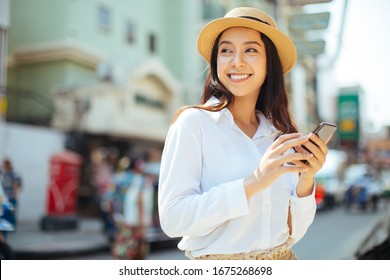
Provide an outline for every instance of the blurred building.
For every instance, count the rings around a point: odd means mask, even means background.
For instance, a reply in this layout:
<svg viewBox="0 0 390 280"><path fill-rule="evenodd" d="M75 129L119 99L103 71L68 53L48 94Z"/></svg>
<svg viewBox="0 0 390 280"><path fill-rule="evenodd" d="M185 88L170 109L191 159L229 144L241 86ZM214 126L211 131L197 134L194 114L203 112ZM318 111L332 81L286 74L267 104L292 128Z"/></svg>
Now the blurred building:
<svg viewBox="0 0 390 280"><path fill-rule="evenodd" d="M8 48L8 74L7 85L8 104L7 121L54 127L61 130L95 134L105 134L128 138L148 139L162 143L173 113L184 104L198 103L207 66L196 52L197 35L205 22L224 15L230 9L237 6L253 6L263 9L277 19L280 29L290 34L297 45L299 58L296 68L287 78L291 94L293 111L300 127L304 129L313 127L318 121L316 78L316 57L324 51L306 33L311 29L322 29L310 25L311 21L304 17L303 4L330 1L286 0L281 1L269 0L254 1L242 0L162 0L138 1L60 0L56 1L44 0L27 1L15 0L10 4L11 19ZM323 29L328 25L325 17Z"/></svg>
<svg viewBox="0 0 390 280"><path fill-rule="evenodd" d="M11 22L8 49L8 81L7 86L8 104L7 121L51 127L67 133L73 137L70 141L75 143L80 142L80 136L106 136L135 142L150 143L161 148L172 117L177 109L183 105L197 103L200 97L206 72L206 65L196 51L196 42L197 36L204 23L214 18L222 16L234 6L245 5L257 6L275 16L276 10L275 1L221 1L199 0L184 1L176 0L126 1L106 1L95 0L79 1L60 0L56 1L44 0L29 1L17 0L11 2L10 11Z"/></svg>
<svg viewBox="0 0 390 280"><path fill-rule="evenodd" d="M308 0L151 0L146 1L110 0L11 0L9 4L10 9L8 39L6 89L8 107L6 118L7 122L51 128L66 135L65 146L82 154L87 158L96 147L114 147L120 155L138 156L156 148L161 149L172 117L181 105L198 103L203 87L203 81L207 71L206 64L197 53L196 46L197 36L204 24L212 19L223 16L231 8L239 6L253 6L264 10L277 19L280 28L287 33L291 33L294 41L311 40L305 31L294 32L289 27L291 14L304 12L303 6ZM298 49L299 59L296 67L287 78L287 84L291 93L292 107L299 126L305 131L314 127L318 122L316 83L316 58L323 50L319 49Z"/></svg>
<svg viewBox="0 0 390 280"><path fill-rule="evenodd" d="M166 1L156 0L147 2L139 1L73 1L63 0L55 1L45 0L29 1L17 0L11 2L11 24L8 51L8 80L9 110L7 116L8 121L52 126L67 130L72 129L61 109L56 106L57 96L62 103L68 94L70 99L80 104L91 98L89 94L79 100L71 92L91 91L90 86L115 100L121 90L121 98L115 101L122 102L122 107L138 106L134 112L157 113L167 114L165 127L174 111L185 101L185 87L180 88L178 80L185 80L187 76L195 76L196 71L200 72L200 66L196 66L191 60L185 63L180 63L188 52L186 41L195 42L195 32L187 32L185 24L175 24L182 21L183 11L196 11L197 7L187 7L186 1L169 1L171 5L166 5ZM97 103L90 101L88 107L84 107L83 115L87 118L92 118L86 110L94 112ZM67 106L67 113L71 116L78 116L75 111L81 109ZM112 109L105 106L105 110L101 111L101 116L112 114ZM86 131L97 131L86 123L83 127ZM123 103L122 97L128 101L134 100L133 104ZM104 84L99 91L99 83ZM99 132L105 132L102 127ZM162 140L161 134L157 140ZM118 115L123 112L116 111Z"/></svg>
<svg viewBox="0 0 390 280"><path fill-rule="evenodd" d="M197 86L202 79L203 63L200 57L195 57L197 33L200 27L202 2L172 0L132 1L122 0L118 1L98 0L76 1L62 0L38 0L34 1L16 0L10 3L10 25L7 68L7 97L8 101L7 122L49 127L66 134L65 148L76 150L85 157L80 192L82 201L91 196L90 175L90 157L95 149L101 147L107 148L112 165L122 155L143 156L155 148L161 148L172 117L176 110L185 103L193 103L200 97L193 94L198 90Z"/></svg>

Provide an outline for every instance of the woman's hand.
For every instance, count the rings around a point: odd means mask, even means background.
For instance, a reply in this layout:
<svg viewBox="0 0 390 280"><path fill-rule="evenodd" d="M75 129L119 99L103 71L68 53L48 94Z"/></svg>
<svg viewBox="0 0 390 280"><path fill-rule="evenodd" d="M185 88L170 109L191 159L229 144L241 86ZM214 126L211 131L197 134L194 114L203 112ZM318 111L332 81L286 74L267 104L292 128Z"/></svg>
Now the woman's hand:
<svg viewBox="0 0 390 280"><path fill-rule="evenodd" d="M309 195L312 193L314 184L314 178L316 174L323 166L325 162L328 153L328 149L325 142L316 135L317 134L309 133L310 141L308 141L304 144L305 148L300 146L295 148L298 153L307 152L306 149L310 151L313 156L308 159L306 163L300 162L293 162L297 165L302 166L306 165L307 169L301 173L299 182L297 188L297 195L301 197Z"/></svg>
<svg viewBox="0 0 390 280"><path fill-rule="evenodd" d="M294 153L285 153L288 151L296 147L301 147L301 145L308 143L309 137L310 135L303 136L299 133L293 133L291 134L286 134L281 136L274 141L266 151L257 169L251 175L244 179L244 184L246 192L248 198L272 184L277 178L283 174L292 172L299 173L307 172L310 167L301 162L301 160L310 160L314 155L303 149ZM294 165L288 164L290 163L297 163ZM314 168L313 170L310 172L314 172Z"/></svg>
<svg viewBox="0 0 390 280"><path fill-rule="evenodd" d="M310 141L308 141L304 144L305 148L301 146L294 147L298 153L308 152L307 149L313 156L309 158L305 164L307 167L306 171L302 172L301 176L314 177L317 172L321 169L325 162L328 151L328 149L325 142L319 138L316 134L310 132L309 137ZM300 167L303 166L301 161ZM297 161L293 163L298 164Z"/></svg>

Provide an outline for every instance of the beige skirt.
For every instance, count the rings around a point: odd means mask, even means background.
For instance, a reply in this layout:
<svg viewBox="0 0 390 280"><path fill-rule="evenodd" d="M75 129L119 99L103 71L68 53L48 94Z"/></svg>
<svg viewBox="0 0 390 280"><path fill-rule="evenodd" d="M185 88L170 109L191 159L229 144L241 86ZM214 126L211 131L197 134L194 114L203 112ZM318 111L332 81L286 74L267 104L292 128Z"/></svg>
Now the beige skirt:
<svg viewBox="0 0 390 280"><path fill-rule="evenodd" d="M296 254L291 250L293 242L292 242L291 238L284 243L278 246L266 251L255 251L247 253L223 254L211 254L203 255L196 257L192 256L191 252L187 251L186 250L185 254L189 259L194 260L298 260Z"/></svg>

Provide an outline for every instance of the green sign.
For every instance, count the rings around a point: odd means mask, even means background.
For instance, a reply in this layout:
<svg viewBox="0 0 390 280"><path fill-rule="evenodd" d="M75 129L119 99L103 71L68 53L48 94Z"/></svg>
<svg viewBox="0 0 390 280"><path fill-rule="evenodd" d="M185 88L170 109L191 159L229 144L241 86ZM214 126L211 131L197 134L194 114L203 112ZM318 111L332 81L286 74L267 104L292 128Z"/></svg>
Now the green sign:
<svg viewBox="0 0 390 280"><path fill-rule="evenodd" d="M289 19L289 30L292 32L301 32L311 30L318 30L325 29L328 27L330 18L330 12L320 12L322 13L307 14L309 13L303 14L293 14Z"/></svg>
<svg viewBox="0 0 390 280"><path fill-rule="evenodd" d="M302 5L313 4L317 4L330 2L333 0L289 0L290 7L291 6Z"/></svg>
<svg viewBox="0 0 390 280"><path fill-rule="evenodd" d="M338 121L337 119L338 127L338 135L340 140L348 140L359 141L359 117L360 119L359 110L359 93L357 90L353 90L348 93L343 92L339 94L338 99Z"/></svg>
<svg viewBox="0 0 390 280"><path fill-rule="evenodd" d="M298 56L303 56L308 55L315 56L319 55L323 53L325 48L325 41L323 40L318 40L314 41L294 41L297 50Z"/></svg>

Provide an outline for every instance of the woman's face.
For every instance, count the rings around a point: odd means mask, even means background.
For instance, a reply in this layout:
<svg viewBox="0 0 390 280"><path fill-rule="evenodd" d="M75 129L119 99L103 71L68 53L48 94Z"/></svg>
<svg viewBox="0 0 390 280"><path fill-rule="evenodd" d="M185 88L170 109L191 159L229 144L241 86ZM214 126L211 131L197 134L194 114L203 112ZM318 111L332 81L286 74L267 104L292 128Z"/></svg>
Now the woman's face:
<svg viewBox="0 0 390 280"><path fill-rule="evenodd" d="M218 77L222 84L236 97L252 96L257 99L261 87L266 77L266 53L264 43L258 31L249 28L239 27L236 27L225 30L221 36L218 44L217 71Z"/></svg>

